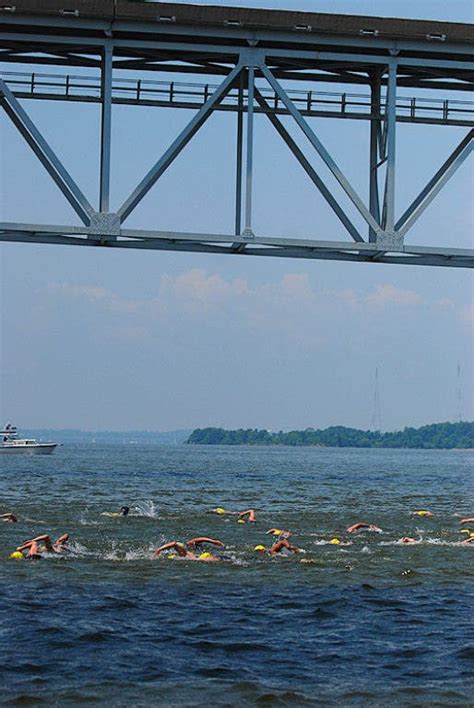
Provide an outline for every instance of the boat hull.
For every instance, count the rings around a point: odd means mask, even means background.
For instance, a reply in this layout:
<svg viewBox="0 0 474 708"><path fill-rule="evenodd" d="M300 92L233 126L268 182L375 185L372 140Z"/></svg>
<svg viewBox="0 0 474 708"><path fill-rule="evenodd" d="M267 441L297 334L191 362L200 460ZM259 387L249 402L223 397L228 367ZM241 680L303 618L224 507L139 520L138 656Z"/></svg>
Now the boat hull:
<svg viewBox="0 0 474 708"><path fill-rule="evenodd" d="M0 445L0 455L4 454L13 455L23 454L24 455L49 455L54 451L58 444L54 443L49 444L45 443L45 444L28 445L22 446L18 445L4 446Z"/></svg>

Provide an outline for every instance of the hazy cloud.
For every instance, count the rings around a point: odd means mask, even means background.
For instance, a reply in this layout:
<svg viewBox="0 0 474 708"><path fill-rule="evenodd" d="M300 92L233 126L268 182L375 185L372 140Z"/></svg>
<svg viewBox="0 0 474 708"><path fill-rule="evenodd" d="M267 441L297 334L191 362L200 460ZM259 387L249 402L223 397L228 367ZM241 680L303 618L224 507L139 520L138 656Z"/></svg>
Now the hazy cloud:
<svg viewBox="0 0 474 708"><path fill-rule="evenodd" d="M125 299L112 291L100 286L94 285L78 285L67 283L50 283L45 290L50 294L57 294L61 296L81 301L85 301L92 304L100 306L105 309L116 311L137 312L140 308L140 303L130 300Z"/></svg>
<svg viewBox="0 0 474 708"><path fill-rule="evenodd" d="M336 311L347 306L379 309L389 306L407 307L427 304L444 307L453 305L449 299L439 299L429 303L415 290L399 288L390 283L377 284L369 291L345 289L335 291L314 289L307 273L285 273L278 282L252 285L244 278L225 279L222 275L210 273L203 269L194 268L175 276L165 274L161 276L156 296L145 300L130 300L118 293L94 284L50 283L46 289L47 293L84 302L97 309L139 316L144 314L155 319L166 319L171 310L193 317L208 315L211 309L215 316L236 309L248 313L250 318L261 312L282 312L282 308L291 311L293 316L304 311L306 317L308 310L315 314L324 311ZM467 321L473 315L468 306L462 313L462 318Z"/></svg>

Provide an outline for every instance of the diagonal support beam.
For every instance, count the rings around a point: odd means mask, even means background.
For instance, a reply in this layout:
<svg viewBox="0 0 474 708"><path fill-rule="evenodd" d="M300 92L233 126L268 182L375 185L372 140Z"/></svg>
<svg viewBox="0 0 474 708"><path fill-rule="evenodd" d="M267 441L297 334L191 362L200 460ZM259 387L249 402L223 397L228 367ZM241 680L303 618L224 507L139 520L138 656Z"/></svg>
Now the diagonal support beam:
<svg viewBox="0 0 474 708"><path fill-rule="evenodd" d="M128 217L148 192L167 169L209 117L213 109L227 93L242 70L243 64L239 62L205 103L176 139L138 185L117 212L122 222Z"/></svg>
<svg viewBox="0 0 474 708"><path fill-rule="evenodd" d="M412 203L399 220L395 226L396 230L403 236L413 225L447 182L467 158L474 148L474 130L470 130L466 137L462 140L445 162Z"/></svg>
<svg viewBox="0 0 474 708"><path fill-rule="evenodd" d="M367 223L374 231L377 235L381 233L381 228L342 172L329 153L317 137L301 114L267 66L262 64L261 70L268 82L281 100L331 172Z"/></svg>
<svg viewBox="0 0 474 708"><path fill-rule="evenodd" d="M12 93L4 81L0 77L0 102L10 119L24 138L85 225L89 225L91 216L95 210L80 189L62 163L51 148L21 105Z"/></svg>
<svg viewBox="0 0 474 708"><path fill-rule="evenodd" d="M364 240L354 225L325 184L286 129L279 120L269 109L269 105L258 89L255 89L255 97L258 103L265 111L267 117L299 162L309 177L323 196L352 237L355 242L363 242Z"/></svg>

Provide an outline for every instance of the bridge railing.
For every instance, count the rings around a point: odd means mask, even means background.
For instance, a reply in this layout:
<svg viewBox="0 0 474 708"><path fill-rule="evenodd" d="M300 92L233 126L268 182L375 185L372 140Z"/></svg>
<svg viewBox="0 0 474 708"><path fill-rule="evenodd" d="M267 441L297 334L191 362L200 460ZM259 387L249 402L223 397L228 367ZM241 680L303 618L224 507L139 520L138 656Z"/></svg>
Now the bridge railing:
<svg viewBox="0 0 474 708"><path fill-rule="evenodd" d="M113 78L112 99L115 104L140 105L200 109L217 87L217 84L128 78ZM26 72L1 72L1 76L15 95L21 98L92 102L101 102L101 82L99 76ZM381 118L386 112L386 97L382 96L379 115L372 115L371 100L369 93L335 92L295 89L288 89L287 93L303 115L361 119ZM397 120L404 122L474 126L474 101L398 95L396 101ZM261 92L269 108L254 107L257 113L268 112L286 115L287 110L273 89L261 88ZM215 110L239 111L239 89L232 89ZM247 93L243 90L243 108L247 107Z"/></svg>

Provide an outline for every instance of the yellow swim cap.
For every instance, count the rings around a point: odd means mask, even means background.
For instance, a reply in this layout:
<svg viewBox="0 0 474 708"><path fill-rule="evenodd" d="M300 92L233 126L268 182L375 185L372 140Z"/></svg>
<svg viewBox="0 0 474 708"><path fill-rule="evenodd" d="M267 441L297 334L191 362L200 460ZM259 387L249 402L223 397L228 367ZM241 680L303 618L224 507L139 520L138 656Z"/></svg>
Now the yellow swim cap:
<svg viewBox="0 0 474 708"><path fill-rule="evenodd" d="M469 536L470 534L470 537L474 537L474 532L470 532Z"/></svg>
<svg viewBox="0 0 474 708"><path fill-rule="evenodd" d="M260 544L261 545L257 545L254 547L254 551L258 551L261 552L266 550L265 546Z"/></svg>
<svg viewBox="0 0 474 708"><path fill-rule="evenodd" d="M425 516L430 514L430 512L426 510L419 510L414 512L415 514L421 516Z"/></svg>
<svg viewBox="0 0 474 708"><path fill-rule="evenodd" d="M200 553L199 560L203 560L208 559L212 557L211 553L207 552Z"/></svg>
<svg viewBox="0 0 474 708"><path fill-rule="evenodd" d="M16 552L12 552L9 556L9 558L14 559L23 559L24 557L22 553L18 551L14 551Z"/></svg>
<svg viewBox="0 0 474 708"><path fill-rule="evenodd" d="M166 556L168 560L169 559L175 559L177 556L177 554L170 554Z"/></svg>
<svg viewBox="0 0 474 708"><path fill-rule="evenodd" d="M279 529L274 529L273 534L277 536L282 534L282 531Z"/></svg>
<svg viewBox="0 0 474 708"><path fill-rule="evenodd" d="M218 514L224 514L226 513L224 508L220 507L219 507L215 509L214 508L214 512Z"/></svg>
<svg viewBox="0 0 474 708"><path fill-rule="evenodd" d="M328 542L333 545L337 545L341 544L341 541L337 538L333 538Z"/></svg>
<svg viewBox="0 0 474 708"><path fill-rule="evenodd" d="M238 519L237 523L244 524L245 524L245 520L243 519Z"/></svg>

